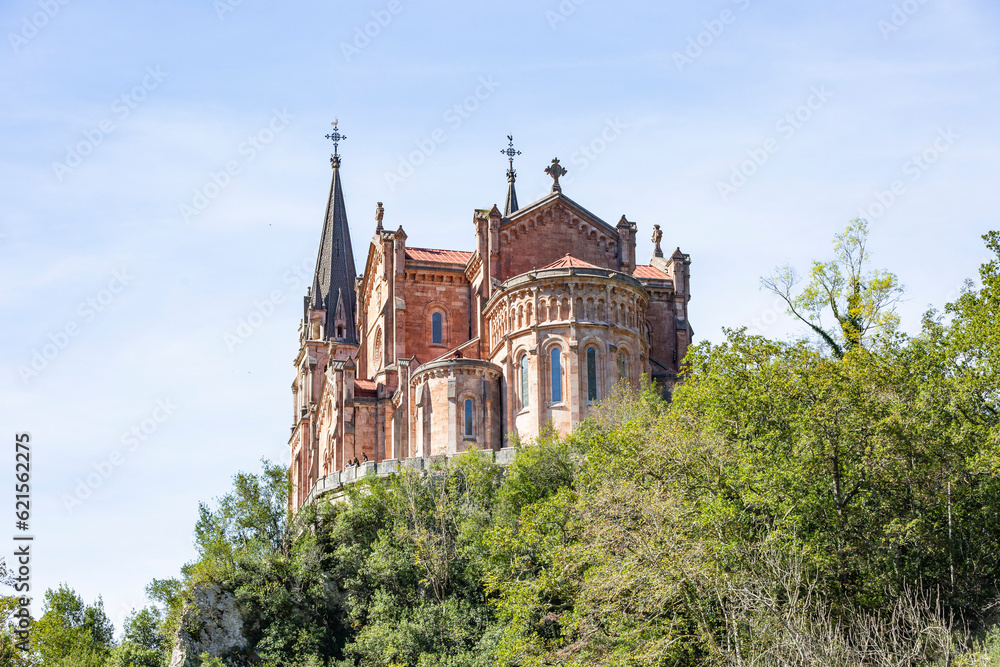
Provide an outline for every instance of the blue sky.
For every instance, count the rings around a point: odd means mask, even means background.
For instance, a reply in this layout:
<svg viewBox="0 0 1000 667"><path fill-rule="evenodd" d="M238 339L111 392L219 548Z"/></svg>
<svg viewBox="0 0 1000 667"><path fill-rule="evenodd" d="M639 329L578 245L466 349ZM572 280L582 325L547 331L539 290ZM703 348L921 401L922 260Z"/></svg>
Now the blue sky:
<svg viewBox="0 0 1000 667"><path fill-rule="evenodd" d="M284 462L291 417L290 387L301 301L315 257L329 181L329 122L338 117L344 134L342 174L358 261L365 259L377 200L385 203L385 225L406 227L410 245L472 250L472 210L504 203L506 134L515 134L521 205L543 195L551 182L542 170L557 155L568 169L564 193L613 224L623 213L639 224L639 257L651 256L651 227L660 223L667 251L678 245L693 256L691 317L697 338L719 340L722 327L747 325L780 338L800 331L758 287L759 277L778 264L829 257L831 237L864 210L871 220L874 261L897 273L909 291L900 311L905 330L916 331L923 310L946 303L986 257L980 235L998 225L998 45L1000 5L983 0L615 2L588 0L488 3L367 0L352 3L185 0L127 3L120 0L8 0L0 9L0 119L0 369L0 424L7 440L24 430L34 437L33 517L35 594L65 581L90 601L101 594L115 622L144 601L143 587L153 577L174 576L191 557L197 503L224 494L237 470L256 470L262 457ZM85 500L66 508L89 475L101 481ZM0 530L3 553L11 554L13 526ZM252 334L234 346L241 320ZM13 505L12 473L2 487Z"/></svg>

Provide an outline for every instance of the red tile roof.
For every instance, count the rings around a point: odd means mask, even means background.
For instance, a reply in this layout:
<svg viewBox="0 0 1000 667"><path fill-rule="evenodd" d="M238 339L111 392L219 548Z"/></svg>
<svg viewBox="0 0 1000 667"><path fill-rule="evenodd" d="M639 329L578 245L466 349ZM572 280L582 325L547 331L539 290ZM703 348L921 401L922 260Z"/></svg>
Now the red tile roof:
<svg viewBox="0 0 1000 667"><path fill-rule="evenodd" d="M374 380L356 379L354 382L355 395L367 396L376 397L376 384Z"/></svg>
<svg viewBox="0 0 1000 667"><path fill-rule="evenodd" d="M412 248L408 247L406 250L406 259L421 262L429 262L453 264L459 264L463 265L467 264L473 253L469 252L439 249L417 248Z"/></svg>
<svg viewBox="0 0 1000 667"><path fill-rule="evenodd" d="M578 259L567 253L564 257L546 266L540 268L540 270L555 268L565 268L569 267L584 268L595 268L599 269L600 267Z"/></svg>
<svg viewBox="0 0 1000 667"><path fill-rule="evenodd" d="M668 280L671 278L661 271L650 265L637 265L633 275L636 278L642 278L660 280Z"/></svg>

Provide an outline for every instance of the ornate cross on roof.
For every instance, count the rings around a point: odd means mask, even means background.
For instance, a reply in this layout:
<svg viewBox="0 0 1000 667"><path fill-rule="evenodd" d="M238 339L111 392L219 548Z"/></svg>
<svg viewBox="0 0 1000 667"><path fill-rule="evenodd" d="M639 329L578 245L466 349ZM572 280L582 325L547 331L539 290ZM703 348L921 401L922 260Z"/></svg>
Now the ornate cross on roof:
<svg viewBox="0 0 1000 667"><path fill-rule="evenodd" d="M331 157L331 162L332 164L336 163L335 166L339 166L339 159L338 148L339 142L346 139L346 135L341 134L338 127L339 119L337 119L330 124L334 127L333 132L324 136L333 142L334 148L334 153Z"/></svg>
<svg viewBox="0 0 1000 667"><path fill-rule="evenodd" d="M501 150L501 154L507 155L509 159L509 169L507 173L508 180L514 180L516 176L516 173L513 167L513 157L522 153L518 150L514 149L513 144L513 139L512 135L507 135L509 142L508 148Z"/></svg>
<svg viewBox="0 0 1000 667"><path fill-rule="evenodd" d="M559 183L559 177L567 175L567 170L559 164L559 158L553 158L552 163L544 171L553 178L552 192L561 192L561 187Z"/></svg>

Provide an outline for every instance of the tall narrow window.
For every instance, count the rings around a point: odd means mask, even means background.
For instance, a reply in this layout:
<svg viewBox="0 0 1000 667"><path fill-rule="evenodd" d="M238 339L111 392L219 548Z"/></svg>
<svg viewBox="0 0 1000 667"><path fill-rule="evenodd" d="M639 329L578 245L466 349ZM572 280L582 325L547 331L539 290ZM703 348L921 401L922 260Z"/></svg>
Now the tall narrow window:
<svg viewBox="0 0 1000 667"><path fill-rule="evenodd" d="M443 318L441 312L434 312L432 315L432 344L442 344L443 340Z"/></svg>
<svg viewBox="0 0 1000 667"><path fill-rule="evenodd" d="M527 408L530 404L530 385L529 362L528 354L524 354L521 358L520 363L521 400L521 408Z"/></svg>
<svg viewBox="0 0 1000 667"><path fill-rule="evenodd" d="M587 373L587 395L588 401L597 401L597 379L596 352L595 348L589 348L586 353Z"/></svg>
<svg viewBox="0 0 1000 667"><path fill-rule="evenodd" d="M473 438L473 401L467 398L464 402L464 434L466 438Z"/></svg>
<svg viewBox="0 0 1000 667"><path fill-rule="evenodd" d="M619 379L626 379L626 354L623 352L619 352L618 357L618 361Z"/></svg>
<svg viewBox="0 0 1000 667"><path fill-rule="evenodd" d="M561 369L561 353L560 348L556 347L551 350L550 356L551 358L551 397L553 403L562 402Z"/></svg>

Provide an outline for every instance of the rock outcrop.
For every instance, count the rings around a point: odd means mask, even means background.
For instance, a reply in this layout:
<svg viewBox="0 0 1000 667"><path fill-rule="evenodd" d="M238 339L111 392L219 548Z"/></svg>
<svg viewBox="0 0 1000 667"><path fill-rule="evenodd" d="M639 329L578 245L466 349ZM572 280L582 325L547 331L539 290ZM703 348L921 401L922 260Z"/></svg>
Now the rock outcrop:
<svg viewBox="0 0 1000 667"><path fill-rule="evenodd" d="M233 594L220 584L197 584L193 591L193 600L185 606L178 631L175 635L170 667L197 667L202 664L201 656L206 653L209 657L230 658L227 663L239 664L248 651L248 643L243 632L243 621Z"/></svg>

